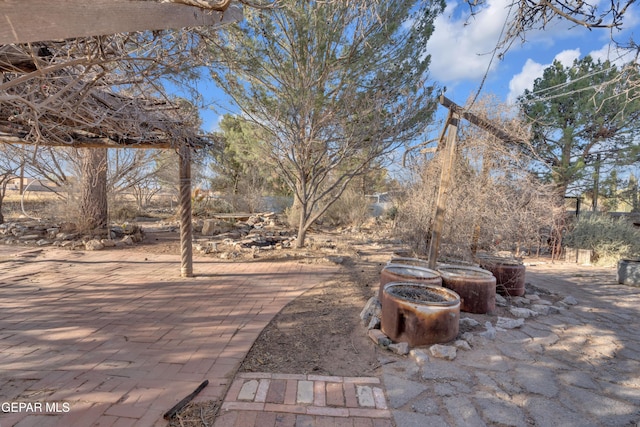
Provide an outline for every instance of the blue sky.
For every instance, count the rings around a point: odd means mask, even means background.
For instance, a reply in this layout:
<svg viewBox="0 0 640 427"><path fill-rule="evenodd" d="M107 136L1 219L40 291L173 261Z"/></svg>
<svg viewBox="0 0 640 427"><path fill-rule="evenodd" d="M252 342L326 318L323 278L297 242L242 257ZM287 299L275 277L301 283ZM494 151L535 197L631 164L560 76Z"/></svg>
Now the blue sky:
<svg viewBox="0 0 640 427"><path fill-rule="evenodd" d="M428 44L427 50L432 56L431 77L447 87L446 96L459 104L464 104L470 95L477 91L488 69L487 79L481 94L493 93L503 100L512 102L527 89L532 89L535 78L541 77L544 69L557 59L566 65L571 65L574 59L583 57L589 54L596 59L610 59L619 63L619 53L610 46L611 34L608 30L600 29L590 30L559 20L552 24L544 31L534 31L527 34L527 42L523 44L518 39L501 61L497 58L491 61L491 53L499 40L512 0L488 0L486 6L473 18L469 19L469 8L466 2L448 2L445 13L437 18L435 32ZM631 8L625 16L626 30L614 33L617 40L627 41L634 31L639 32L637 11ZM628 55L625 62L632 59Z"/></svg>
<svg viewBox="0 0 640 427"><path fill-rule="evenodd" d="M597 59L609 59L621 64L632 59L628 55L625 60L619 60L620 53L611 46L611 33L605 29L588 30L559 20L551 25L544 31L534 31L527 33L527 43L515 42L502 60L490 56L499 39L512 0L488 0L486 4L474 18L469 19L469 8L467 2L448 2L445 12L437 18L435 31L426 48L432 59L430 70L431 79L446 87L446 96L462 106L470 96L476 93L486 72L487 76L481 95L494 94L503 101L512 102L527 89L532 89L534 80L556 59L569 66L574 60L590 54ZM205 80L202 84L201 91L209 103L216 104L215 111L209 108L201 111L204 131L217 130L219 114L237 111L226 98L224 94ZM632 7L625 16L625 29L614 34L617 40L626 41L632 36L640 38L640 13Z"/></svg>

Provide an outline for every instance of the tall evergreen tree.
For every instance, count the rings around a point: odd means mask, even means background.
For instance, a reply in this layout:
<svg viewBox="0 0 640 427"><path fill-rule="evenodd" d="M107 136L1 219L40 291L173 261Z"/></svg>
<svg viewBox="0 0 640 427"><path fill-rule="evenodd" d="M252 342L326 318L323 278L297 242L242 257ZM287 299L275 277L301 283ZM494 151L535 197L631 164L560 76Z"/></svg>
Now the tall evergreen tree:
<svg viewBox="0 0 640 427"><path fill-rule="evenodd" d="M212 67L212 77L237 103L247 118L259 126L266 148L264 158L273 164L291 189L300 212L297 247L303 247L307 230L343 192L351 179L365 172L374 159L378 159L421 134L434 112L433 85L427 84L430 57L422 53L433 30L433 21L445 5L439 0L332 0L326 1L282 0L274 10L245 10L245 21L224 34L215 52L221 60Z"/></svg>
<svg viewBox="0 0 640 427"><path fill-rule="evenodd" d="M624 160L635 144L634 139L638 132L638 119L640 115L639 88L626 86L627 80L617 67L608 61L594 61L589 55L567 67L556 61L543 72L543 76L535 80L532 92L528 90L518 100L527 119L531 122L533 131L532 150L546 167L547 175L555 185L559 196L565 196L568 190L587 176L590 167L598 166L599 162L611 163Z"/></svg>

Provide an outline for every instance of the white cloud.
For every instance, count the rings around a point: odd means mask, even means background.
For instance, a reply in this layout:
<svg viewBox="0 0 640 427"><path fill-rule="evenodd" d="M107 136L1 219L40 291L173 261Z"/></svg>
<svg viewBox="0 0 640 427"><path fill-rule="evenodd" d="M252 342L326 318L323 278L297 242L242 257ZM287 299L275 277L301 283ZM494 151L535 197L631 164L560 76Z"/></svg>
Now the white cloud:
<svg viewBox="0 0 640 427"><path fill-rule="evenodd" d="M427 45L426 52L432 55L430 71L433 78L443 83L454 83L462 79L479 80L488 71L495 71L500 62L497 58L491 63L491 54L499 41L512 4L512 0L487 0L486 5L473 17L469 16L467 3L449 3L445 10L435 21L435 30ZM570 24L561 20L549 24L545 30L530 30L527 34L528 45L535 43L539 47L551 48L557 41L568 38L581 37L583 32L578 27L568 31ZM518 50L523 46L516 42L510 47L509 52ZM560 53L570 59L574 50ZM564 65L565 57L559 58Z"/></svg>
<svg viewBox="0 0 640 427"><path fill-rule="evenodd" d="M619 67L628 63L635 58L636 51L619 49L610 43L606 43L601 49L591 51L589 54L594 60L599 60L604 61L609 60L615 65Z"/></svg>
<svg viewBox="0 0 640 427"><path fill-rule="evenodd" d="M517 97L524 93L525 89L532 89L534 80L542 75L546 66L538 63L530 59L528 59L523 67L521 72L513 76L509 83L509 93L507 97L507 103L515 103Z"/></svg>
<svg viewBox="0 0 640 427"><path fill-rule="evenodd" d="M572 49L570 50L565 50L557 54L553 59L560 62L563 66L568 67L572 66L574 61L580 57L580 49ZM546 69L550 64L545 67Z"/></svg>
<svg viewBox="0 0 640 427"><path fill-rule="evenodd" d="M491 59L491 54L499 39L502 28L507 17L509 0L489 0L482 12L470 19L465 12L462 17L457 9L458 3L453 3L448 5L444 13L435 20L435 30L427 45L427 52L433 56L429 71L434 79L444 83L451 83L461 79L476 79L482 77L486 71ZM493 70L497 65L497 60L490 66ZM464 4L460 7L469 7Z"/></svg>
<svg viewBox="0 0 640 427"><path fill-rule="evenodd" d="M540 64L528 58L520 73L513 76L509 83L509 93L507 97L507 103L514 103L518 96L522 95L526 89L532 90L535 79L542 77L544 70L552 64ZM565 50L557 54L553 59L558 61L566 67L573 65L574 60L580 58L580 49L573 49L569 50Z"/></svg>

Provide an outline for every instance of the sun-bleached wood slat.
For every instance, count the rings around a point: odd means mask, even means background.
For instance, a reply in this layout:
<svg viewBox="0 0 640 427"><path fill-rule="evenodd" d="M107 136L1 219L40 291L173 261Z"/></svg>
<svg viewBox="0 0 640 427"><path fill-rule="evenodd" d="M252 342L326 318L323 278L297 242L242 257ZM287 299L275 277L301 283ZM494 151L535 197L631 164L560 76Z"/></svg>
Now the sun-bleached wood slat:
<svg viewBox="0 0 640 427"><path fill-rule="evenodd" d="M119 0L4 0L0 2L0 44L23 43L150 30L174 29L186 27L207 26L217 26L242 20L242 9L237 5L232 5L226 11L222 12L176 3L159 3L151 1Z"/></svg>

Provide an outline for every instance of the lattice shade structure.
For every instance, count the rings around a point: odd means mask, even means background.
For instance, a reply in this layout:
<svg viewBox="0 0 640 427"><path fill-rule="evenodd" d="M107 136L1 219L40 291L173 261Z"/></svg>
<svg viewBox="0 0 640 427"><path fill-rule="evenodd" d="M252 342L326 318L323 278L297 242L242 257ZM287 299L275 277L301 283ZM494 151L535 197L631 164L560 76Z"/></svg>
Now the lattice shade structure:
<svg viewBox="0 0 640 427"><path fill-rule="evenodd" d="M93 0L89 2L84 0L3 0L0 4L0 45L65 39L139 31L169 29L204 26L217 26L241 19L242 13L237 1L222 0Z"/></svg>
<svg viewBox="0 0 640 427"><path fill-rule="evenodd" d="M195 108L188 103L167 95L158 80L164 69L179 72L188 60L198 54L199 44L192 41L193 32L169 33L155 30L208 26L201 34L211 36L210 28L241 20L242 12L239 5L230 5L230 0L94 0L89 3L83 0L6 0L0 3L0 143L41 145L81 148L172 148L180 154L181 203L182 276L192 276L190 205L190 158L192 149L207 145L208 141L199 128L199 120Z"/></svg>

